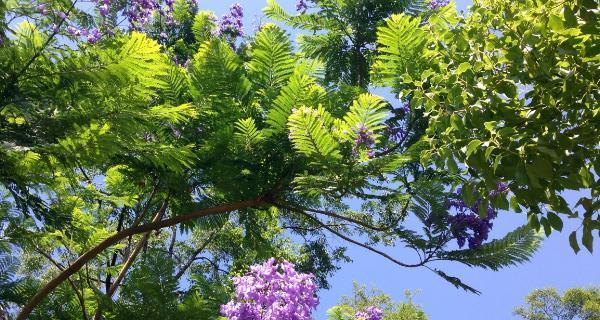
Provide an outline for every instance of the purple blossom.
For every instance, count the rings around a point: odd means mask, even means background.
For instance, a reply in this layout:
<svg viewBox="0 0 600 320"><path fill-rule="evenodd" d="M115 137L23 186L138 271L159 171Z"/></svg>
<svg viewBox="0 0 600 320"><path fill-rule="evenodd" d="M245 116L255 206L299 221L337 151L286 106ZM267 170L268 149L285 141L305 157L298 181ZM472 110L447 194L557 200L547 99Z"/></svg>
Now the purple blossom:
<svg viewBox="0 0 600 320"><path fill-rule="evenodd" d="M66 29L67 33L70 35L76 36L80 36L81 35L81 31L75 27L71 26L68 26Z"/></svg>
<svg viewBox="0 0 600 320"><path fill-rule="evenodd" d="M232 278L236 288L236 295L234 299L221 307L221 314L231 320L311 320L311 314L318 304L318 299L315 295L316 287L311 274L298 273L294 268L293 264L284 260L278 263L272 258L261 265L250 266L250 271L244 276Z"/></svg>
<svg viewBox="0 0 600 320"><path fill-rule="evenodd" d="M434 10L447 6L450 2L450 0L431 0L428 5L428 6L430 10Z"/></svg>
<svg viewBox="0 0 600 320"><path fill-rule="evenodd" d="M482 218L479 214L479 208L481 204L481 198L470 208L460 197L460 190L454 198L448 200L447 206L451 209L455 210L457 214L451 215L447 218L450 226L453 237L456 238L458 245L462 248L467 241L470 249L475 249L481 246L484 241L488 239L489 233L493 226L492 220L497 217L497 211L493 208L488 206L486 216ZM507 192L509 187L505 184L499 183L496 189L491 194L498 194Z"/></svg>
<svg viewBox="0 0 600 320"><path fill-rule="evenodd" d="M358 155L358 148L363 147L370 149L374 147L375 141L373 136L374 132L366 128L364 124L359 124L358 128L354 129L356 136L353 147L352 152L354 156ZM367 155L371 158L376 154L373 150L368 150Z"/></svg>
<svg viewBox="0 0 600 320"><path fill-rule="evenodd" d="M105 3L105 4L100 5L98 8L99 12L101 16L106 16L108 14L109 10L108 4Z"/></svg>
<svg viewBox="0 0 600 320"><path fill-rule="evenodd" d="M39 12L43 15L49 14L48 13L48 9L46 8L46 4L42 4L44 3L40 4L36 7Z"/></svg>
<svg viewBox="0 0 600 320"><path fill-rule="evenodd" d="M58 13L58 17L64 20L65 19L67 18L67 14L66 13L61 11L61 12Z"/></svg>
<svg viewBox="0 0 600 320"><path fill-rule="evenodd" d="M406 113L409 113L411 109L410 108L410 103L407 101L401 101L401 106L400 104L399 110L401 110Z"/></svg>
<svg viewBox="0 0 600 320"><path fill-rule="evenodd" d="M370 306L364 309L364 311L360 311L355 314L355 318L358 320L381 320L383 316L383 311L379 308L375 306Z"/></svg>
<svg viewBox="0 0 600 320"><path fill-rule="evenodd" d="M145 24L149 21L152 15L152 12L160 7L157 0L131 0L128 9L124 12L127 17L131 30L139 30Z"/></svg>
<svg viewBox="0 0 600 320"><path fill-rule="evenodd" d="M298 0L296 4L296 11L299 12L303 13L307 11L308 10L308 6L306 2L306 0Z"/></svg>
<svg viewBox="0 0 600 320"><path fill-rule="evenodd" d="M95 43L101 39L102 35L98 29L97 28L93 28L89 33L87 36L87 39L88 43L93 44Z"/></svg>
<svg viewBox="0 0 600 320"><path fill-rule="evenodd" d="M228 35L234 38L243 35L243 24L242 19L244 15L242 6L238 2L230 7L230 13L223 16L219 24L219 29L217 30L217 34L222 35Z"/></svg>

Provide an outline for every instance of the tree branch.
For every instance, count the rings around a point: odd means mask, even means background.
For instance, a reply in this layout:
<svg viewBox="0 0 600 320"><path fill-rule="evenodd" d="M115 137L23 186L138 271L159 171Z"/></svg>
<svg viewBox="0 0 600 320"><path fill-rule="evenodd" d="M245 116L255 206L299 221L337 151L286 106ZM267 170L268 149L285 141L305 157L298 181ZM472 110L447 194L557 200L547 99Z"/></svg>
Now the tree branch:
<svg viewBox="0 0 600 320"><path fill-rule="evenodd" d="M353 239L333 229L315 217L301 210L290 209L304 216L313 221L325 229L337 236L345 240L358 246L362 247L383 257L402 267L411 267L409 268L419 267L423 266L427 261L422 261L416 264L407 264L400 261L394 258L386 253Z"/></svg>
<svg viewBox="0 0 600 320"><path fill-rule="evenodd" d="M55 277L48 283L37 291L35 295L24 305L17 317L16 320L26 320L36 306L50 293L58 286L83 267L89 261L109 247L130 236L168 227L184 222L204 217L247 208L259 206L267 203L265 198L263 196L252 199L200 210L184 215L179 216L126 229L109 237L93 248L83 254L67 268Z"/></svg>
<svg viewBox="0 0 600 320"><path fill-rule="evenodd" d="M144 233L141 239L139 240L134 249L126 260L114 281L106 294L110 300L120 285L129 269L133 264L138 255L147 243L148 240L151 234L151 231L147 231L149 232ZM167 196L157 213L155 215L152 221L154 223L160 221L164 215L168 206L168 202L169 196ZM95 312L94 319L96 320L100 320L102 316L102 310L99 306Z"/></svg>
<svg viewBox="0 0 600 320"><path fill-rule="evenodd" d="M337 214L333 212L315 209L307 208L300 206L276 202L272 204L291 211L306 211L318 214L326 215L326 216L350 222L363 227L370 230L375 231L383 232L388 231L393 228L397 225L397 223L386 226L374 226L362 221L352 218ZM403 208L401 216L405 215L409 205L410 201L408 201Z"/></svg>
<svg viewBox="0 0 600 320"><path fill-rule="evenodd" d="M74 291L78 299L78 301L82 309L83 316L85 320L89 319L86 308L85 304L85 300L83 296L79 291L77 287L73 281L69 278L68 281L70 285ZM44 252L40 249L36 247L36 248L33 249L43 256L53 264L59 271L63 271L64 269L65 268L50 255Z"/></svg>
<svg viewBox="0 0 600 320"><path fill-rule="evenodd" d="M204 251L209 244L213 240L216 233L214 231L205 242L195 251L194 252L188 260L180 269L174 277L174 278L177 282L185 273L188 268L192 265L194 260L196 260L197 256Z"/></svg>

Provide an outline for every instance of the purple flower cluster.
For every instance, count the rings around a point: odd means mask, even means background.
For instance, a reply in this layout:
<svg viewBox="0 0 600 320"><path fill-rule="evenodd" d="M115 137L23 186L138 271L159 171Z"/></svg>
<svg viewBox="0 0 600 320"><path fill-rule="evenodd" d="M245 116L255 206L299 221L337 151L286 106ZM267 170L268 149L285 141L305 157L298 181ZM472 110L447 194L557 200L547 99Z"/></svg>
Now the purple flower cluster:
<svg viewBox="0 0 600 320"><path fill-rule="evenodd" d="M74 37L79 37L81 36L86 37L87 42L92 44L98 42L102 38L102 34L99 29L95 28L88 29L86 28L79 28L70 22L69 19L68 14L62 11L59 11L55 13L55 17L63 21L63 24L67 26L65 30L67 34ZM47 8L46 4L39 4L36 8L41 15L45 16L50 14L54 12ZM53 23L50 28L53 33L58 33L60 30L57 24ZM101 0L107 2L110 0Z"/></svg>
<svg viewBox="0 0 600 320"><path fill-rule="evenodd" d="M467 241L470 249L475 249L481 246L484 241L488 239L489 233L493 226L492 220L497 217L497 210L488 206L485 219L479 216L479 208L481 199L476 202L474 206L470 207L457 195L456 198L448 200L448 207L456 210L457 213L448 217L448 221L451 227L452 234L457 240L458 245L462 248ZM508 186L503 183L498 183L496 190L492 191L490 195L495 196L499 194L508 192Z"/></svg>
<svg viewBox="0 0 600 320"><path fill-rule="evenodd" d="M130 0L127 8L124 13L129 23L130 29L135 30L140 30L150 19L154 10L161 8L159 4L156 0Z"/></svg>
<svg viewBox="0 0 600 320"><path fill-rule="evenodd" d="M373 148L375 141L373 136L374 132L371 130L367 130L364 124L360 124L354 131L356 134L356 138L354 142L355 144L353 148L353 154L356 155L358 154L358 149L361 145L369 149ZM369 157L373 157L375 153L373 150L369 150L368 153Z"/></svg>
<svg viewBox="0 0 600 320"><path fill-rule="evenodd" d="M308 10L308 6L306 2L306 0L297 0L296 7L296 11L302 13L306 12Z"/></svg>
<svg viewBox="0 0 600 320"><path fill-rule="evenodd" d="M244 15L242 6L238 2L230 7L230 13L223 16L219 23L219 27L217 31L217 35L227 35L235 38L244 34L243 29L243 24L242 19Z"/></svg>
<svg viewBox="0 0 600 320"><path fill-rule="evenodd" d="M447 6L450 2L450 0L431 0L428 5L428 6L430 10L434 10Z"/></svg>
<svg viewBox="0 0 600 320"><path fill-rule="evenodd" d="M391 140L397 143L403 142L405 139L408 133L406 129L402 126L401 125L399 126L388 126L388 130L390 139Z"/></svg>
<svg viewBox="0 0 600 320"><path fill-rule="evenodd" d="M318 299L315 295L316 287L311 274L298 273L294 268L293 264L284 260L278 263L272 257L263 264L250 267L250 272L243 276L232 278L236 288L236 298L221 307L221 314L231 320L311 320L311 314L318 304Z"/></svg>
<svg viewBox="0 0 600 320"><path fill-rule="evenodd" d="M381 320L383 316L383 311L379 308L374 306L370 306L364 309L364 311L360 311L355 314L355 316L356 320Z"/></svg>

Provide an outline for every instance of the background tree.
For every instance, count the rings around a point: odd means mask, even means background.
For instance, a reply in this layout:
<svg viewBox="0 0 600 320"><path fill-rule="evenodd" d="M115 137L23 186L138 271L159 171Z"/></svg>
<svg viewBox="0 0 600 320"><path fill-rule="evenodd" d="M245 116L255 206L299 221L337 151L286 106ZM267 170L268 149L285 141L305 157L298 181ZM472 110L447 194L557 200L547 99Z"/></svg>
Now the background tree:
<svg viewBox="0 0 600 320"><path fill-rule="evenodd" d="M576 319L585 320L590 320L600 318L600 289L593 287L588 288L574 288L566 290L562 296L554 288L538 289L531 292L526 299L526 305L515 309L514 314L526 320L572 320Z"/></svg>
<svg viewBox="0 0 600 320"><path fill-rule="evenodd" d="M427 2L422 0L395 0L391 1L369 0L314 0L298 1L297 7L298 15L287 14L274 0L268 0L265 14L270 18L284 22L293 27L310 33L302 34L298 39L302 52L309 57L323 60L325 64L325 82L337 85L345 84L366 89L370 83L370 75L369 71L376 53L375 49L377 27L387 18L393 14L404 13L417 15L424 12L428 9Z"/></svg>
<svg viewBox="0 0 600 320"><path fill-rule="evenodd" d="M372 310L375 308L381 310L381 316L376 316L377 319L390 320L427 320L428 318L422 308L412 302L412 294L408 291L405 293L407 302L396 302L392 301L391 297L378 289L369 289L365 286L354 283L353 292L352 296L345 296L341 298L340 304L331 308L327 312L330 320L358 320L362 316L367 315L371 317L367 319L375 318Z"/></svg>

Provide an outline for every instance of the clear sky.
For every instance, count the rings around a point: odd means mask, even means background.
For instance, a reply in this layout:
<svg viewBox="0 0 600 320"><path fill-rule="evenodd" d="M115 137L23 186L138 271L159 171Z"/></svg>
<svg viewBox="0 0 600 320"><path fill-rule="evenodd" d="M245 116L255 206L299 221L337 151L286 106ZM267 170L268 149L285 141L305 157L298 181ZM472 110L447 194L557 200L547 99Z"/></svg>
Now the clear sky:
<svg viewBox="0 0 600 320"><path fill-rule="evenodd" d="M337 303L340 297L351 293L353 281L377 287L383 290L398 300L402 300L406 289L421 291L414 299L416 303L421 304L431 320L495 320L516 319L511 313L514 307L523 303L525 297L533 288L554 287L561 289L578 286L600 285L600 254L592 255L586 251L582 251L576 256L568 245L568 233L578 227L576 221L566 221L563 234L554 233L544 243L542 248L529 263L495 272L469 268L460 264L442 263L436 266L451 275L456 276L482 292L480 297L457 289L426 269L411 269L401 268L378 256L364 250L342 242L337 243L348 246L348 253L354 262L343 265L330 281L332 289L320 292L321 304L315 315L316 320L326 320L325 311ZM526 222L526 215L506 212L501 212L495 223L491 237L499 237ZM251 33L253 20L262 15L260 10L265 6L266 0L239 0L245 9L247 26L246 31ZM199 8L206 10L213 10L221 16L229 6L229 0L199 0ZM387 249L387 252L401 259L409 253L401 248ZM294 10L296 0L279 0L280 4L290 12ZM461 10L466 10L470 1L458 0L457 7Z"/></svg>

